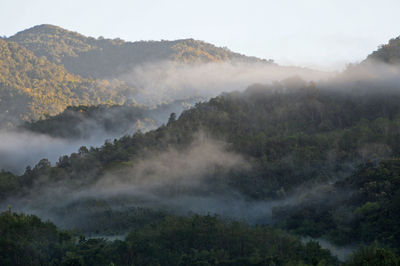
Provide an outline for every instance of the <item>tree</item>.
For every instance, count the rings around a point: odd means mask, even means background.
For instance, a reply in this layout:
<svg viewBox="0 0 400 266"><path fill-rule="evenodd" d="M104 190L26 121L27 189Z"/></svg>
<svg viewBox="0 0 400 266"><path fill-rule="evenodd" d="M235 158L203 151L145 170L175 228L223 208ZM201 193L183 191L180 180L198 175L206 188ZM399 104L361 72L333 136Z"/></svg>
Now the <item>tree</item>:
<svg viewBox="0 0 400 266"><path fill-rule="evenodd" d="M176 121L176 115L173 111L173 113L171 113L167 124L169 126L174 122Z"/></svg>

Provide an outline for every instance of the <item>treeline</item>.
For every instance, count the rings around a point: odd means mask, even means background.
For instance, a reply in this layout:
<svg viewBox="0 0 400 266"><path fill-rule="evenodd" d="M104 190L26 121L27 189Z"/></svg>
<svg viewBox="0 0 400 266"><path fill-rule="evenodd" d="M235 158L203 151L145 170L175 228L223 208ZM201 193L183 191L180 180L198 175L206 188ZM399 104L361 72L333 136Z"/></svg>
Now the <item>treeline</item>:
<svg viewBox="0 0 400 266"><path fill-rule="evenodd" d="M50 222L42 222L37 216L12 213L11 211L6 211L0 214L0 265L7 265L335 265L339 263L328 251L323 249L315 242L302 243L299 239L277 230L264 226L251 227L243 223L226 221L214 216L201 216L183 217L169 216L158 222L149 224L130 232L124 240L109 241L102 238L91 238L87 239L83 236L77 237L67 231L60 230ZM393 256L392 261L398 260Z"/></svg>

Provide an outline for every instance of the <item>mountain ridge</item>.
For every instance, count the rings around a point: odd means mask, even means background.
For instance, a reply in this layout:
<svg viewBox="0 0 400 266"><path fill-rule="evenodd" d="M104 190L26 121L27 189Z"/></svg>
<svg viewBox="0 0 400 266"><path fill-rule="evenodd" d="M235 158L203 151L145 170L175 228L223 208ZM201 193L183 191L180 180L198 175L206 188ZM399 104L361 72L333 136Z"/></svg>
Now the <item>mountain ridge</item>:
<svg viewBox="0 0 400 266"><path fill-rule="evenodd" d="M233 52L226 48L221 48L207 42L191 39L183 39L167 41L166 40L156 41L134 41L136 42L125 41L118 38L112 39L87 37L81 34L67 30L57 26L46 24L42 24L19 32L7 39L16 42L30 50L38 56L45 56L51 61L65 66L68 71L85 77L104 78L118 77L120 75L138 65L155 61L164 61L168 60L185 63L210 62L217 62L237 60L247 62L260 62L272 64L272 60L260 59L256 57L251 57Z"/></svg>

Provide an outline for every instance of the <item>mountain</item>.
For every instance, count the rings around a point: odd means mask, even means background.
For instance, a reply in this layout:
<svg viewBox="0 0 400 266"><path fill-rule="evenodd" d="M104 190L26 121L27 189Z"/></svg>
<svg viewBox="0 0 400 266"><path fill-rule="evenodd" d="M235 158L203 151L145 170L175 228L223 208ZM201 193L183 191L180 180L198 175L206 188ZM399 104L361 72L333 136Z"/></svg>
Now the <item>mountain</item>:
<svg viewBox="0 0 400 266"><path fill-rule="evenodd" d="M74 229L89 235L104 232L114 235L124 234L132 227L138 232L137 224L150 223L150 228L142 232L146 236L154 236L154 232L162 232L177 221L171 220L158 229L157 224L166 215L180 216L211 213L221 215L222 219L244 220L251 224L268 224L304 236L328 239L340 245L353 245L381 243L385 248L373 246L356 253L362 262L367 250L371 260L383 253L397 262L399 227L398 207L399 203L400 111L400 87L398 83L388 84L379 80L362 82L345 80L315 83L292 78L267 85L251 85L243 92L224 93L184 111L178 118L172 114L164 125L145 133L139 132L106 142L100 148L81 146L77 152L62 156L53 166L45 157L32 167L28 166L24 174L18 175L4 171L0 172L0 207L12 206L15 210L34 213L45 219L50 219L62 228ZM54 128L68 128L74 123L85 121L85 115L92 116L97 123L97 114L106 115L109 110L125 113L123 107L72 107L59 116L31 124L45 129L50 124L50 131L59 134ZM113 127L125 121L116 117L107 122ZM64 118L72 118L73 123L64 122Z"/></svg>
<svg viewBox="0 0 400 266"><path fill-rule="evenodd" d="M0 123L5 124L16 124L23 120L38 119L45 114L54 115L64 110L67 106L76 105L88 105L111 102L112 103L123 103L125 99L121 92L120 84L115 85L105 81L97 81L69 73L64 67L50 62L43 57L37 57L30 51L14 42L6 40L0 39Z"/></svg>
<svg viewBox="0 0 400 266"><path fill-rule="evenodd" d="M152 62L165 61L173 60L172 61L189 63L202 62L242 61L245 62L263 62L271 64L272 61L263 60L253 57L248 57L231 51L225 48L220 48L205 42L191 39L187 39L171 41L149 41L127 42L120 39L110 39L87 37L75 32L72 32L53 25L39 25L34 27L20 32L7 39L18 43L34 53L38 56L44 56L49 60L55 63L64 65L69 72L86 77L101 78L115 78L131 70L136 66Z"/></svg>
<svg viewBox="0 0 400 266"><path fill-rule="evenodd" d="M225 48L218 48L211 44L191 39L171 41L153 41L127 42L117 39L92 38L51 25L40 25L20 32L8 38L0 38L0 99L2 103L0 109L0 124L10 126L17 125L24 121L35 120L49 116L57 115L69 106L108 104L121 104L135 102L135 97L143 98L144 102L157 105L179 99L179 92L173 93L168 93L169 87L162 93L155 93L159 97L152 101L148 98L155 92L146 92L147 87L143 88L136 87L136 81L129 85L130 80L117 79L120 75L130 71L135 66L152 62L169 61L190 63L221 62L235 61L246 62L260 62L268 64L272 62L232 52ZM193 97L194 92L184 96L180 99ZM139 91L144 95L136 96Z"/></svg>
<svg viewBox="0 0 400 266"><path fill-rule="evenodd" d="M92 38L51 25L40 25L20 32L11 37L0 40L4 44L17 46L22 58L29 57L36 62L30 67L37 72L43 72L42 68L47 68L48 75L33 76L26 68L29 63L20 61L20 65L11 76L8 64L4 62L4 73L0 73L5 79L14 84L10 86L0 85L6 95L0 96L10 104L3 106L1 121L14 125L31 120L35 120L59 114L68 106L108 104L130 104L134 102L152 107L182 99L189 99L195 97L209 98L214 97L224 91L242 90L254 82L267 83L297 75L308 80L327 78L331 74L305 68L277 66L273 61L250 57L201 41L189 39L170 41L150 41L128 42L118 39ZM24 91L28 92L27 99L10 99L6 91L19 94ZM23 76L23 85L14 80L16 76ZM63 80L56 76L57 72L62 72ZM9 60L5 57L0 59L6 62Z"/></svg>
<svg viewBox="0 0 400 266"><path fill-rule="evenodd" d="M101 147L80 147L75 153L61 156L55 164L44 158L20 175L0 171L0 207L31 213L52 221L63 229L73 229L85 235L100 234L122 235L134 229L125 241L87 240L82 236L78 242L59 232L50 222L44 225L36 217L13 214L11 210L0 215L0 230L8 234L0 240L0 245L16 247L17 252L22 253L17 245L27 246L32 237L15 239L18 228L31 228L36 233L35 224L50 234L50 238L37 242L32 252L39 260L43 256L42 248L60 251L51 258L77 264L94 256L84 256L92 249L109 248L101 254L123 254L138 264L156 264L166 257L171 264L215 261L221 259L221 264L233 262L237 264L281 264L291 262L276 256L283 250L292 250L291 243L298 247L296 254L304 254L299 240L271 235L265 239L259 237L268 234L264 226L249 226L229 220L243 220L252 225L269 224L302 236L328 239L339 245L354 246L368 243L373 246L363 248L352 257L353 264L362 266L364 261L385 261L392 265L398 264L400 225L399 209L400 199L400 84L385 77L398 78L396 65L378 64L378 77L364 74L376 70L375 65L362 64L327 82L313 82L292 78L264 85L260 84L251 85L246 90L223 93L182 112L178 118L172 113L161 127L144 133L139 131L104 143ZM10 79L9 100L11 106L13 91L23 91L37 75L42 83L62 94L74 76L81 85L85 81L94 86L87 88L88 102L98 94L97 81L65 71L62 53L54 53L54 60L61 60L58 65L7 39L2 41L3 53L2 73L9 75L2 79L3 88ZM141 120L152 113L137 106L115 105L81 106L78 101L58 115L27 124L27 128L59 137L81 136L80 129L84 128L84 137L94 135L99 129L124 130L134 121ZM312 242L306 258L315 255L310 264L316 265L322 256L336 264ZM261 244L272 238L281 245L277 252L264 256L271 248L262 249ZM80 58L82 54L95 53L97 48L85 52L83 46L65 58ZM34 93L19 101L27 106L31 97L38 102L44 97ZM72 87L67 98L78 99L80 89ZM219 214L222 220L194 215ZM96 125L85 128L86 121ZM164 119L171 109L163 110ZM59 240L60 246L55 246L54 238ZM245 248L247 244L261 249ZM112 252L115 243L119 252ZM113 92L105 86L103 92ZM17 228L6 226L15 223ZM242 236L252 236L244 241ZM229 243L240 243L239 247Z"/></svg>

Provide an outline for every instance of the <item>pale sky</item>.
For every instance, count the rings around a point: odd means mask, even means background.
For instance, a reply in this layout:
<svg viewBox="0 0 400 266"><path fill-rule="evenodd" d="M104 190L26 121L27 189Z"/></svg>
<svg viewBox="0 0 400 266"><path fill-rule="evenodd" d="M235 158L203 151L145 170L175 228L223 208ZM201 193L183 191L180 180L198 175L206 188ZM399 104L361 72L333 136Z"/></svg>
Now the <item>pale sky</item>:
<svg viewBox="0 0 400 266"><path fill-rule="evenodd" d="M52 24L93 37L119 38L129 41L193 38L209 42L219 46L226 46L236 52L268 59L274 59L278 64L318 67L325 69L340 69L347 63L360 61L380 45L386 43L390 39L400 35L400 0L249 0L243 1L229 0L172 0L168 1L154 0L65 0L1 0L0 19L0 35L10 36L21 30L40 24Z"/></svg>

